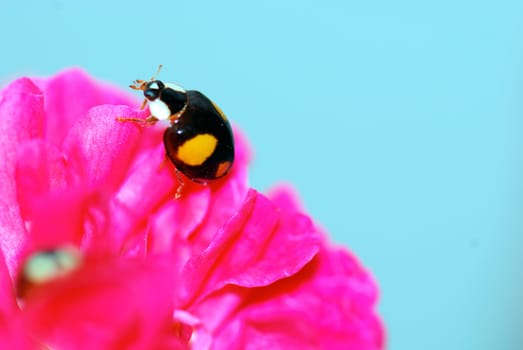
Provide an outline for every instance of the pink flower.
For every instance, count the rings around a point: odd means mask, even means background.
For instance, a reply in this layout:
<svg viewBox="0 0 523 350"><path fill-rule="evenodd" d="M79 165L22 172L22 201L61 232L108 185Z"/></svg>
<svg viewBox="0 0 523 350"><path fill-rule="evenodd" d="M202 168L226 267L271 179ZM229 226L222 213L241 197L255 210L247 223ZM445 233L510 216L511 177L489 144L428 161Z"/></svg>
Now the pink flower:
<svg viewBox="0 0 523 350"><path fill-rule="evenodd" d="M382 349L384 345L382 325L375 312L377 289L375 283L354 257L341 248L332 247L308 216L303 214L287 187L278 188L269 198L247 187L248 148L242 136L235 131L236 152L234 165L229 175L206 186L187 182L181 199L172 199L178 185L172 163L164 163L165 153L162 141L163 127L145 128L137 124L116 122L116 117L145 118L148 111L137 110L140 102L110 86L94 82L79 70L69 70L49 79L18 79L0 92L0 187L3 194L0 207L0 348L13 348L136 349L264 349ZM35 254L49 250L55 251L67 246L78 247L80 259L74 269L42 283L27 283L23 269Z"/></svg>

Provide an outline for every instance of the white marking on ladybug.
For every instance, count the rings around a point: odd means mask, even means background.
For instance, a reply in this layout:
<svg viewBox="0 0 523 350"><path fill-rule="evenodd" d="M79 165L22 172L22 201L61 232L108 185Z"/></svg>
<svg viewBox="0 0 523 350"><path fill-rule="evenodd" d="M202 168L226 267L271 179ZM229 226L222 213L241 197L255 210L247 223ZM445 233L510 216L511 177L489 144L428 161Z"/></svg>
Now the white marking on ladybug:
<svg viewBox="0 0 523 350"><path fill-rule="evenodd" d="M152 116L156 117L159 120L168 120L171 115L171 111L170 110L166 103L164 102L159 98L158 98L153 101L149 101L149 110Z"/></svg>
<svg viewBox="0 0 523 350"><path fill-rule="evenodd" d="M174 90L179 92L186 93L186 90L184 89L180 86L173 83L164 83L165 87L170 88Z"/></svg>
<svg viewBox="0 0 523 350"><path fill-rule="evenodd" d="M159 89L158 83L156 82L152 82L151 85L150 83L148 88L151 89Z"/></svg>

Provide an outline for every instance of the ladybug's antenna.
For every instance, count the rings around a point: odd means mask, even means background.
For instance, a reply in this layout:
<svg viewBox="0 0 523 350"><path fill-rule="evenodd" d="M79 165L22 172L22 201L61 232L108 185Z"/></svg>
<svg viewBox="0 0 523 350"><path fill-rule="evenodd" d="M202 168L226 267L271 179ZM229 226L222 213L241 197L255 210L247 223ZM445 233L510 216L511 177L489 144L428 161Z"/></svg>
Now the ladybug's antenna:
<svg viewBox="0 0 523 350"><path fill-rule="evenodd" d="M147 81L139 79L135 80L132 85L129 85L130 89L137 90L145 91L148 83L154 81L164 65L159 64L157 70L153 76ZM147 125L153 125L159 120L152 115L151 115L145 119L129 117L116 117L116 120L120 122L133 122L142 124ZM147 104L148 101L146 97L140 106L140 110L143 110Z"/></svg>
<svg viewBox="0 0 523 350"><path fill-rule="evenodd" d="M134 90L141 90L141 91L145 90L145 87L148 82L154 81L160 72L163 66L162 64L159 64L158 68L154 75L151 77L149 81L142 80L140 79L134 80L132 85L129 85L130 88Z"/></svg>
<svg viewBox="0 0 523 350"><path fill-rule="evenodd" d="M150 81L152 81L156 79L156 78L159 74L163 66L162 64L159 64L158 68L155 74L151 77Z"/></svg>

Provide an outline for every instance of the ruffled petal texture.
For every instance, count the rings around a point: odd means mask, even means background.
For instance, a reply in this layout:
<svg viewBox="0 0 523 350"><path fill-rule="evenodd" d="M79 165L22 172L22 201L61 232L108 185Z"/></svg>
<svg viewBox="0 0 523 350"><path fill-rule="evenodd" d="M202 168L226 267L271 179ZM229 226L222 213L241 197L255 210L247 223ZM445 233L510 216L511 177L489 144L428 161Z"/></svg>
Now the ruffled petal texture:
<svg viewBox="0 0 523 350"><path fill-rule="evenodd" d="M228 284L251 288L269 285L278 280L294 274L313 258L319 250L320 236L307 217L299 215L285 216L265 197L252 190L248 194L244 204L216 235L215 238L203 252L191 258L186 265L183 277L188 288L188 295L203 298Z"/></svg>
<svg viewBox="0 0 523 350"><path fill-rule="evenodd" d="M377 299L377 286L369 274L352 255L342 248L333 247L316 231L318 239L317 254L300 270L269 285L247 289L231 288L214 297L226 300L237 300L228 312L226 326L220 328L213 344L213 349L265 349L382 349L384 345L384 333L382 325L374 310ZM276 189L271 195L273 207L281 204L278 208L281 216L290 219L302 214L292 191L285 187ZM211 307L215 301L205 301L202 308Z"/></svg>
<svg viewBox="0 0 523 350"><path fill-rule="evenodd" d="M50 78L20 78L0 91L0 188L3 194L0 203L0 348L41 349L342 349L368 350L385 348L383 325L376 314L377 286L371 276L347 250L332 246L325 235L299 205L295 195L285 186L266 196L248 187L249 148L242 133L235 129L235 162L228 176L205 185L186 181L181 199L173 199L180 182L173 164L166 160L162 126L145 127L139 123L121 122L116 118L147 118L149 109L139 110L140 100L107 84L97 82L80 69L70 69ZM58 253L62 246L77 252L78 264L68 265L68 260ZM36 256L40 258L36 269L32 259Z"/></svg>
<svg viewBox="0 0 523 350"><path fill-rule="evenodd" d="M2 195L0 202L0 245L4 254L9 271L14 274L17 254L25 243L27 236L23 221L20 215L20 208L17 198L17 188L14 174L16 166L17 150L26 142L42 136L42 124L44 115L43 106L44 100L41 92L30 79L23 78L12 83L0 93L0 143L0 156L2 160L0 164L0 191Z"/></svg>

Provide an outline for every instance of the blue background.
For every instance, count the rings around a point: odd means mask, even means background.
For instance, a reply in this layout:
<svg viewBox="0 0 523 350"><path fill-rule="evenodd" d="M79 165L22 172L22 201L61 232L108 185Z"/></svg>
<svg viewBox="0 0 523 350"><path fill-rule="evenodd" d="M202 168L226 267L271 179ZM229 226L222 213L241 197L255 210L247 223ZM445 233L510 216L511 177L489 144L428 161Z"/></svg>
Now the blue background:
<svg viewBox="0 0 523 350"><path fill-rule="evenodd" d="M282 180L295 184L308 210L339 241L349 246L373 272L381 285L380 311L388 327L389 349L523 349L522 239L523 187L522 155L523 47L523 1L309 1L183 1L127 2L5 1L0 2L1 63L0 77L4 82L21 74L51 75L68 66L82 66L94 76L126 87L134 78L149 77L160 62L166 65L160 77L206 92L250 138L255 154L250 183L261 191Z"/></svg>

